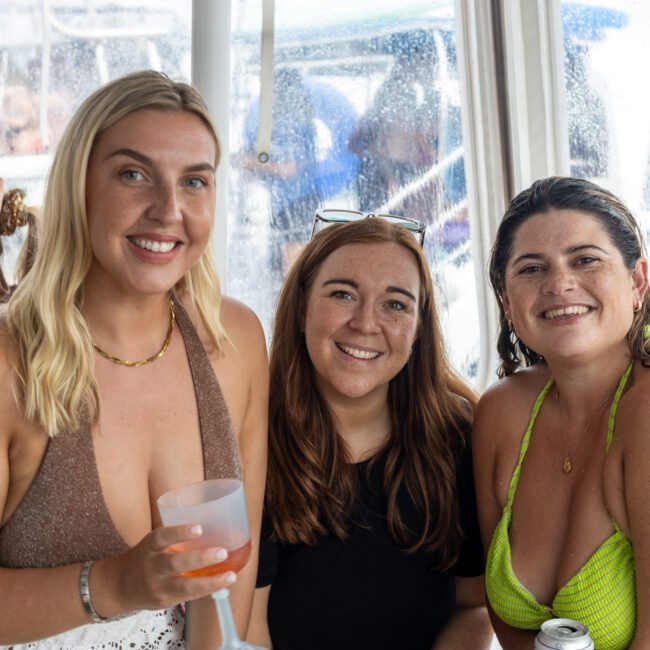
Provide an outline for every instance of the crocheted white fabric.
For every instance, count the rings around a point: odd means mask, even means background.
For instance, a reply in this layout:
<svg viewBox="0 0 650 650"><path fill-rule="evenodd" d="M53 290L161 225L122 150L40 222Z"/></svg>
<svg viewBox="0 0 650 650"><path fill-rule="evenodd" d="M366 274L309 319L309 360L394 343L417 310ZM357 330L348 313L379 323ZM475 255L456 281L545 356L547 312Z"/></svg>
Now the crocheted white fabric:
<svg viewBox="0 0 650 650"><path fill-rule="evenodd" d="M136 650L185 649L184 630L184 616L180 606L175 608L155 611L142 610L122 619L95 624L88 624L36 642L7 646L0 646L0 650L25 650L29 649L44 650Z"/></svg>

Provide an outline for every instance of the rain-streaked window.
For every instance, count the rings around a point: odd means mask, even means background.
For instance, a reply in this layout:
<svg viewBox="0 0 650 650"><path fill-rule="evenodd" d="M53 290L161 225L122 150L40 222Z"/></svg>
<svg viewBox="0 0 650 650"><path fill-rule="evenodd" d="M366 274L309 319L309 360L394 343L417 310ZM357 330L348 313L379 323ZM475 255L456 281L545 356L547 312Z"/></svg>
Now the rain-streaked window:
<svg viewBox="0 0 650 650"><path fill-rule="evenodd" d="M452 363L470 378L476 374L479 338L474 272L471 258L461 131L461 112L454 28L454 1L409 0L311 1L276 0L271 144L269 161L260 163L258 152L261 0L240 0L233 5L232 158L229 225L229 291L255 308L269 334L278 289L292 261L309 237L315 210L320 207L358 209L368 212L387 212L417 219L427 224L425 249L437 287L441 315Z"/></svg>
<svg viewBox="0 0 650 650"><path fill-rule="evenodd" d="M648 48L648 27L650 23L650 4L644 0L622 0L608 2L580 1L562 1L565 77L571 174L592 180L619 194L639 216L647 235L650 228L650 79L643 71Z"/></svg>

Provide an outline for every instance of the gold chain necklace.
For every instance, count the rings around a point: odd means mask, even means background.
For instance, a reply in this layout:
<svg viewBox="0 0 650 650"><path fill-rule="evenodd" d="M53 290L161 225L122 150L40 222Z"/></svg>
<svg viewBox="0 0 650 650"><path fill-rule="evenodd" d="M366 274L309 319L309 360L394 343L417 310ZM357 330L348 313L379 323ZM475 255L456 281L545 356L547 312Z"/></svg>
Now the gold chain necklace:
<svg viewBox="0 0 650 650"><path fill-rule="evenodd" d="M137 367L149 364L160 358L164 355L170 344L174 328L175 318L175 312L173 300L170 297L170 321L166 338L160 351L147 359L136 361L123 360L108 353L103 350L93 342L92 344L94 348L100 355L114 363L130 367Z"/></svg>
<svg viewBox="0 0 650 650"><path fill-rule="evenodd" d="M602 412L603 407L608 403L609 398L600 405L600 407L594 410L593 414L589 419L586 425L579 434L571 450L569 448L565 428L560 424L563 436L565 448L565 455L562 467L562 469L565 474L569 474L572 470L572 463L571 458L577 449L579 444L588 430L592 428L598 417ZM555 396L562 420L565 420L562 406L559 400L560 396L559 390L555 389Z"/></svg>

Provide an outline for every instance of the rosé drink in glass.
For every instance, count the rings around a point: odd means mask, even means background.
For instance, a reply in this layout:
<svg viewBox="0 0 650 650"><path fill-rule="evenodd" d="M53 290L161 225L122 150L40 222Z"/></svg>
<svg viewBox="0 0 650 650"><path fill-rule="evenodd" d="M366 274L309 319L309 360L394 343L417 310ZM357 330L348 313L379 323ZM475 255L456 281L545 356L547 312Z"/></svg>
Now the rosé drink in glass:
<svg viewBox="0 0 650 650"><path fill-rule="evenodd" d="M168 491L158 499L158 506L163 524L167 526L190 524L200 524L203 530L201 537L177 544L172 550L176 552L182 552L212 547L223 547L229 552L226 561L181 574L185 576L210 576L229 571L238 572L248 561L251 551L251 545L243 484L239 479L214 479L195 483ZM213 594L217 607L223 640L219 650L255 650L255 646L242 642L237 635L228 598L229 590L223 589Z"/></svg>

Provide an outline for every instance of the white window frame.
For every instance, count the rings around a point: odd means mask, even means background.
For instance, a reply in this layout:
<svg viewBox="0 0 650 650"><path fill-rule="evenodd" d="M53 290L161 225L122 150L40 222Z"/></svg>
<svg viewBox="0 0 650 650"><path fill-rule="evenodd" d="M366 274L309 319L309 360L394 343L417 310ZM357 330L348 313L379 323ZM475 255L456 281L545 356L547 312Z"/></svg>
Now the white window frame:
<svg viewBox="0 0 650 650"><path fill-rule="evenodd" d="M203 95L213 118L219 135L221 147L221 160L217 173L216 219L213 232L212 243L218 273L223 293L227 293L228 263L228 193L230 169L230 151L229 140L230 118L230 90L231 74L230 65L231 23L231 0L193 0L192 13L192 41L191 45L192 71L192 83Z"/></svg>
<svg viewBox="0 0 650 650"><path fill-rule="evenodd" d="M537 179L553 175L568 175L570 168L566 100L565 96L563 31L560 0L501 0L503 7L503 25L508 107L512 156L511 167L514 193L520 192Z"/></svg>

